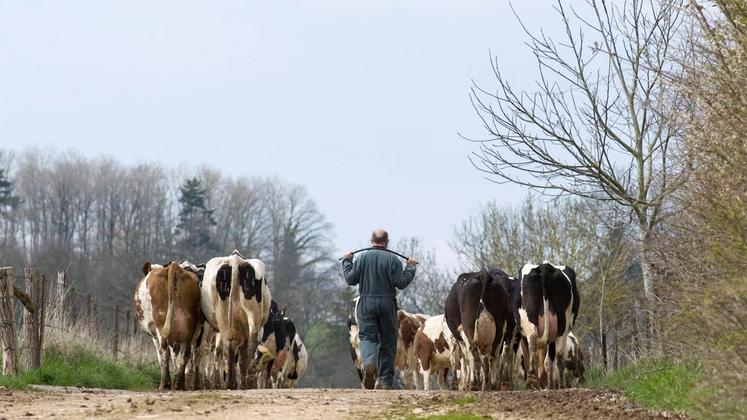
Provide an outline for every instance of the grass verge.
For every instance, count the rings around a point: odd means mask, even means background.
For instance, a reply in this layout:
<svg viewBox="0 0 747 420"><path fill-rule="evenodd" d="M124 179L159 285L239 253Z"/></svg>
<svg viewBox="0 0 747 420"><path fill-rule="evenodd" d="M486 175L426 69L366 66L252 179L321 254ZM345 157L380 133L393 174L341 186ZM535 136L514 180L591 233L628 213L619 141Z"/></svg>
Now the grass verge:
<svg viewBox="0 0 747 420"><path fill-rule="evenodd" d="M611 388L622 389L630 400L646 408L694 413L699 405L700 399L704 396L697 386L704 374L703 370L699 365L689 362L678 362L668 359L647 359L618 370L609 375L605 375L598 369L592 369L587 376L587 380L584 386L588 388Z"/></svg>
<svg viewBox="0 0 747 420"><path fill-rule="evenodd" d="M0 375L0 386L15 389L25 389L31 384L38 384L62 386L76 386L92 388L139 390L150 390L158 387L160 376L160 370L157 364L153 363L148 364L117 361L83 345L77 344L70 344L62 345L55 343L50 343L45 350L42 365L39 369L24 372L14 377Z"/></svg>

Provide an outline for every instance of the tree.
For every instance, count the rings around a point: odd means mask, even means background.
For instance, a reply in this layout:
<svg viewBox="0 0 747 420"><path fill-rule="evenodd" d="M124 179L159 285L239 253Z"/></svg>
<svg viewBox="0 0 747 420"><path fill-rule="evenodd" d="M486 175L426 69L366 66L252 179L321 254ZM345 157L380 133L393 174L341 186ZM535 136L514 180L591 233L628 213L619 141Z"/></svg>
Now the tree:
<svg viewBox="0 0 747 420"><path fill-rule="evenodd" d="M410 312L423 313L430 315L438 315L444 312L445 299L455 279L450 277L436 262L435 250L426 251L418 237L404 238L399 239L395 248L406 255L414 258L419 262L414 280L404 291L400 292L398 302L400 307Z"/></svg>
<svg viewBox="0 0 747 420"><path fill-rule="evenodd" d="M13 185L7 178L5 174L5 170L0 167L0 215L5 216L7 212L17 207L19 203L19 198L14 195L13 189Z"/></svg>
<svg viewBox="0 0 747 420"><path fill-rule="evenodd" d="M180 194L179 202L181 206L177 227L178 247L182 253L183 257L197 261L202 261L212 256L216 250L211 237L211 228L217 224L213 217L214 209L207 209L206 202L207 190L201 187L201 181L195 177L186 180L180 188Z"/></svg>
<svg viewBox="0 0 747 420"><path fill-rule="evenodd" d="M536 263L546 260L571 266L583 277L593 270L594 255L598 252L597 243L603 229L596 210L588 200L563 198L544 205L536 196L528 195L519 208L501 207L494 201L488 202L471 215L456 228L450 245L457 254L463 266L470 270L498 267L510 275L517 276L522 264L530 262Z"/></svg>
<svg viewBox="0 0 747 420"><path fill-rule="evenodd" d="M566 31L563 40L557 43L544 33L534 34L525 28L529 40L528 45L537 60L539 75L536 92L517 91L502 74L496 60L490 60L499 85L494 93L476 86L472 88L471 101L489 136L471 158L477 168L494 176L496 181L516 183L548 195L572 195L610 202L629 212L637 230L644 291L651 306L654 295L653 275L647 252L647 245L660 220L667 198L684 182L685 172L673 167L672 155L679 137L682 123L678 116L682 106L682 96L665 81L680 70L674 59L676 37L683 22L680 0L636 0L620 3L603 0L589 0L583 14L558 1L556 9Z"/></svg>

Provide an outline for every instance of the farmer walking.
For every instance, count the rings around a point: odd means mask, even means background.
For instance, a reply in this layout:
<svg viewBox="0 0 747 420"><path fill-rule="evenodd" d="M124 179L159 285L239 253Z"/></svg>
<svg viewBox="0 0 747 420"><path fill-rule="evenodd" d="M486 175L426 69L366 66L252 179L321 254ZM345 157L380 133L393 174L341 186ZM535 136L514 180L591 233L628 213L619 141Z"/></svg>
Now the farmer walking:
<svg viewBox="0 0 747 420"><path fill-rule="evenodd" d="M398 257L386 250L388 246L388 233L381 228L372 232L371 242L372 248L361 255L353 262L353 252L346 252L342 258L342 269L346 281L350 286L359 285L360 300L358 304L357 313L359 328L360 348L364 371L364 387L371 390L375 385L377 389L392 389L394 380L394 362L396 354L398 325L397 320L397 308L395 287L401 290L407 287L412 281L415 275L417 262L411 258L407 259L404 269Z"/></svg>

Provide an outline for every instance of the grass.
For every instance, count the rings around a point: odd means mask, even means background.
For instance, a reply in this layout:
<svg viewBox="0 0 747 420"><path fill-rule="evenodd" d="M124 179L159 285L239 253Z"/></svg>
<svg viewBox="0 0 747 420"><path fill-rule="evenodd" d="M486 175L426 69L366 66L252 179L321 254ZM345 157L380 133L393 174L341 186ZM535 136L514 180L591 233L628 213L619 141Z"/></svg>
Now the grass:
<svg viewBox="0 0 747 420"><path fill-rule="evenodd" d="M468 394L460 397L459 397L453 401L457 405L463 405L472 404L478 401L478 398L473 394Z"/></svg>
<svg viewBox="0 0 747 420"><path fill-rule="evenodd" d="M484 420L487 416L480 416L476 415L453 412L448 414L442 415L437 415L420 417L414 416L410 417L406 417L407 420Z"/></svg>
<svg viewBox="0 0 747 420"><path fill-rule="evenodd" d="M25 371L14 377L0 376L0 386L15 389L25 389L31 384L38 384L62 386L77 386L91 388L140 390L150 390L158 387L160 376L160 369L156 363L137 363L117 361L81 344L71 344L63 345L51 342L45 350L44 356L41 367L35 370Z"/></svg>
<svg viewBox="0 0 747 420"><path fill-rule="evenodd" d="M620 369L609 375L605 375L598 369L591 369L587 376L587 380L584 386L588 388L613 388L622 389L628 398L642 406L648 408L693 413L699 405L699 400L704 395L696 388L704 374L703 370L699 365L689 362L678 362L668 359L648 359Z"/></svg>

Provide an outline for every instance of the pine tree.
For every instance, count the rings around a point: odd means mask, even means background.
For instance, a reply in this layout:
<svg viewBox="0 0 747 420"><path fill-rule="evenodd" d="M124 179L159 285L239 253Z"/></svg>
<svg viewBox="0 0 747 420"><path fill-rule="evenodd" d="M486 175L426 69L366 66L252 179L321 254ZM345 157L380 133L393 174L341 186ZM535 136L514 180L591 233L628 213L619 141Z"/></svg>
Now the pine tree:
<svg viewBox="0 0 747 420"><path fill-rule="evenodd" d="M201 181L196 177L191 179L187 179L180 188L181 195L179 201L181 208L179 215L179 222L177 226L178 247L182 253L182 257L201 262L212 256L217 249L211 237L211 228L216 225L213 215L215 210L206 208L206 199L207 189L201 188Z"/></svg>
<svg viewBox="0 0 747 420"><path fill-rule="evenodd" d="M16 208L19 202L18 197L14 196L12 183L9 181L5 175L5 171L0 167L0 215L4 215L10 210Z"/></svg>

